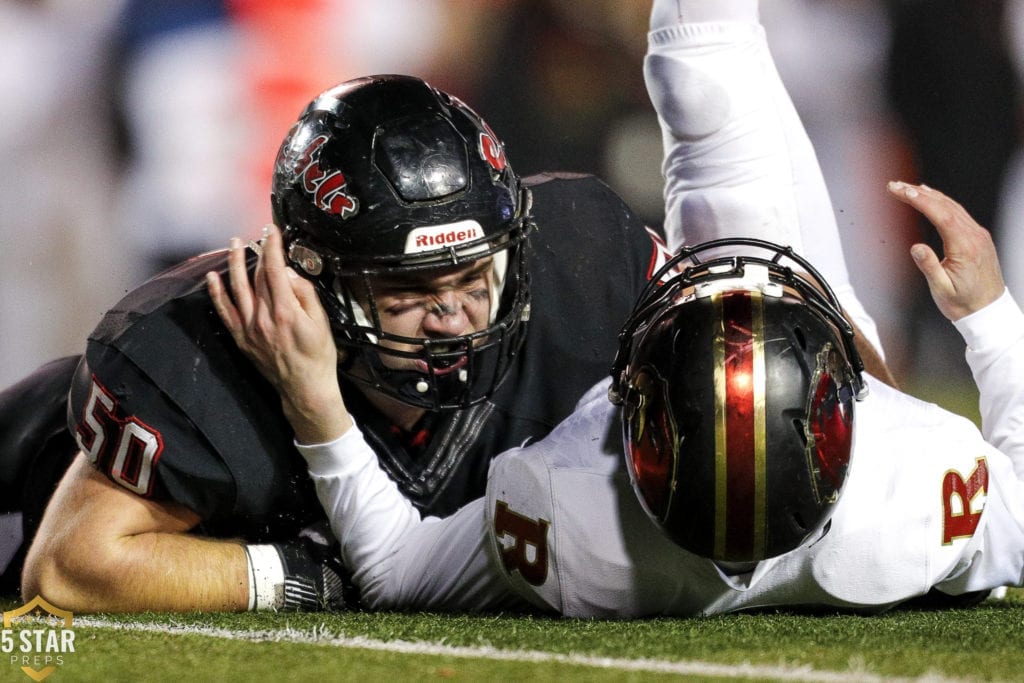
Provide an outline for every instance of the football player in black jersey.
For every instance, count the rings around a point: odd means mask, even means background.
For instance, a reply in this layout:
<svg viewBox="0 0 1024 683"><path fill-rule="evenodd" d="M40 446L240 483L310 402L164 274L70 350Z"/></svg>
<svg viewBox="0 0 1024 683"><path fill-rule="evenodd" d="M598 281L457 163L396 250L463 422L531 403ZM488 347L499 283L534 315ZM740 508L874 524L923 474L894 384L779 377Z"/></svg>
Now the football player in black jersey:
<svg viewBox="0 0 1024 683"><path fill-rule="evenodd" d="M326 91L314 99L286 137L275 166L271 205L291 268L312 282L332 324L339 353L338 369L348 407L390 475L422 511L443 516L483 492L490 456L544 435L570 411L585 389L607 373L619 325L665 252L659 241L605 185L591 176L553 174L519 180L507 163L503 146L486 124L465 104L417 79L384 75L359 79ZM37 510L25 516L27 537L35 539L26 559L22 590L74 611L176 610L317 607L341 602L338 571L303 533L318 527L323 517L277 394L235 345L212 306L203 275L227 269L226 251L196 257L148 281L110 310L90 337L81 364L65 361L49 368L49 387L71 381L66 431L55 424L56 409L19 423L15 415L32 381L0 395L2 443L11 443L11 509L40 508L56 480L40 478L25 490L17 481L28 470L60 472L71 461L40 522ZM253 269L260 246L248 246L247 265Z"/></svg>

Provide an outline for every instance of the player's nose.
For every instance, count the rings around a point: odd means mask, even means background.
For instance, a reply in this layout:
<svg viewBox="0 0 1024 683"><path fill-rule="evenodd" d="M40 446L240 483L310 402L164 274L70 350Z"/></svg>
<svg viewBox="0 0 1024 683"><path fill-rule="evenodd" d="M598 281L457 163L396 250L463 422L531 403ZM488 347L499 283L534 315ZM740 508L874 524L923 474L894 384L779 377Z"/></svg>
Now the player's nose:
<svg viewBox="0 0 1024 683"><path fill-rule="evenodd" d="M423 328L427 336L455 336L467 333L469 320L463 304L455 292L442 292L433 296L427 307L427 312L423 320Z"/></svg>

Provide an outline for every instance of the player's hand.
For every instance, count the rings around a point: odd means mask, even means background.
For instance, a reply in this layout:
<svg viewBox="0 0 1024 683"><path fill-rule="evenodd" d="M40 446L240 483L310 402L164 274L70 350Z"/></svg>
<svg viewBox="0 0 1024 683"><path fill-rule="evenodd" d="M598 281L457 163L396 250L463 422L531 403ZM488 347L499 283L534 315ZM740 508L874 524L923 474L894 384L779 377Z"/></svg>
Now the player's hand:
<svg viewBox="0 0 1024 683"><path fill-rule="evenodd" d="M942 240L945 257L941 261L930 246L915 243L911 248L911 257L926 279L932 296L941 313L949 320L955 321L985 307L1000 297L1005 289L995 247L989 232L975 221L960 204L938 191L923 185L913 185L901 182L889 182L888 189L893 196L919 211L933 224Z"/></svg>
<svg viewBox="0 0 1024 683"><path fill-rule="evenodd" d="M281 235L276 226L268 226L251 283L246 266L245 250L237 238L232 239L228 262L231 297L227 292L219 275L213 272L207 274L208 289L216 310L237 344L280 393L285 414L301 443L324 443L340 436L353 424L342 399L337 378L337 353L327 316L312 284L286 265Z"/></svg>
<svg viewBox="0 0 1024 683"><path fill-rule="evenodd" d="M359 608L359 591L352 581L350 574L341 563L339 546L337 542L323 544L309 537L300 537L294 541L275 545L281 559L285 575L282 602L279 608L283 611L344 611Z"/></svg>

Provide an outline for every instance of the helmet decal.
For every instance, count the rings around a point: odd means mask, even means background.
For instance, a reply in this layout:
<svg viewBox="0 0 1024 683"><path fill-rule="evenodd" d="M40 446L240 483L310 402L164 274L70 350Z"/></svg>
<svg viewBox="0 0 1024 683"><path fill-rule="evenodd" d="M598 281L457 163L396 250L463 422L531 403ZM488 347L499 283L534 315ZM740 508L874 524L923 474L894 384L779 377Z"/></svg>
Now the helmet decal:
<svg viewBox="0 0 1024 683"><path fill-rule="evenodd" d="M639 371L631 388L634 392L627 415L628 427L633 436L629 440L629 456L636 485L646 494L642 499L651 514L663 520L671 506L671 500L675 487L680 442L674 416L666 407L668 403L665 394L667 387L665 381L657 376L656 369Z"/></svg>
<svg viewBox="0 0 1024 683"><path fill-rule="evenodd" d="M323 257L316 251L296 241L291 244L288 248L288 258L290 262L299 265L306 274L313 276L318 276L324 271L324 266Z"/></svg>
<svg viewBox="0 0 1024 683"><path fill-rule="evenodd" d="M820 500L832 500L837 496L845 478L852 446L853 396L843 391L840 362L837 351L828 345L818 355L818 362L812 382L813 391L810 396L809 419L806 425L811 471L815 473L815 490Z"/></svg>
<svg viewBox="0 0 1024 683"><path fill-rule="evenodd" d="M715 360L715 521L714 548L717 557L735 556L737 551L755 556L764 555L764 526L766 502L766 455L764 331L762 294L756 291L734 291L714 294L712 300L723 326L713 340L713 356Z"/></svg>
<svg viewBox="0 0 1024 683"><path fill-rule="evenodd" d="M507 162L504 147L499 141L497 136L486 121L475 114L471 116L480 129L477 136L478 150L481 158L488 163L493 170L500 174L507 168ZM451 103L471 114L472 109L456 97L451 97Z"/></svg>
<svg viewBox="0 0 1024 683"><path fill-rule="evenodd" d="M314 203L325 212L348 218L358 211L358 201L346 192L347 182L343 174L338 170L328 173L321 169L319 159L321 149L328 139L327 135L318 135L302 151L299 156L299 162L306 162L298 170L302 179L302 185L306 192L313 196Z"/></svg>
<svg viewBox="0 0 1024 683"><path fill-rule="evenodd" d="M464 244L485 237L485 232L478 222L474 220L467 220L450 224L417 228L410 231L406 239L405 248L405 254L411 254Z"/></svg>
<svg viewBox="0 0 1024 683"><path fill-rule="evenodd" d="M507 164L504 149L489 130L479 132L478 142L479 151L482 158L496 171L500 173L504 170Z"/></svg>

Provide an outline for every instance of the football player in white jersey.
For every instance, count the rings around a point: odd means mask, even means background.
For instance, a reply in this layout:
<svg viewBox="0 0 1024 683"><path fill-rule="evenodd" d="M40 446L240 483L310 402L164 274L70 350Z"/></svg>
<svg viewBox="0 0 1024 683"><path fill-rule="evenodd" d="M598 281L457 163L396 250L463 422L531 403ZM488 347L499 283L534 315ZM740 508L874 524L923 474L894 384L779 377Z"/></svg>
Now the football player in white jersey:
<svg viewBox="0 0 1024 683"><path fill-rule="evenodd" d="M676 245L747 236L790 245L791 251L743 238L682 251L679 275L647 290L624 329L612 383L599 383L548 438L502 454L492 464L486 495L444 519L422 518L385 475L346 412L334 378L335 352L325 317L309 284L286 269L277 231L269 231L254 287L249 284L239 249L231 258L232 303L219 279L210 278L211 294L234 337L278 388L348 566L368 607L480 610L530 606L571 616L602 617L711 614L769 606L826 606L863 611L878 611L936 590L952 596L1024 581L1024 315L1005 290L990 237L955 202L930 188L894 183L889 190L932 220L944 242L944 261L921 244L911 249L940 309L960 330L981 396L983 433L967 420L899 392L862 371L851 327L838 311L840 305L870 340L877 341L872 324L849 288L831 208L815 159L768 55L754 0L655 0L645 77L665 132L668 229Z"/></svg>

